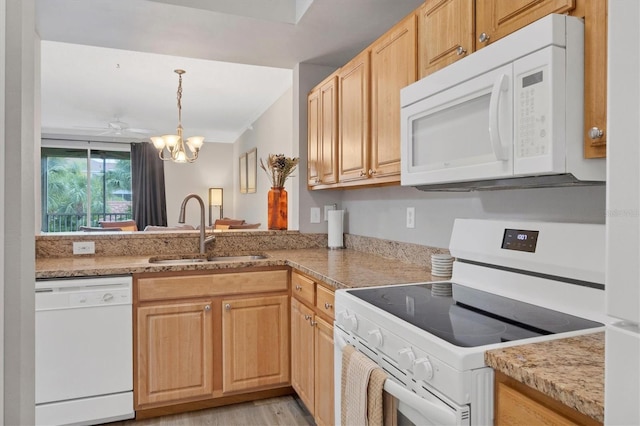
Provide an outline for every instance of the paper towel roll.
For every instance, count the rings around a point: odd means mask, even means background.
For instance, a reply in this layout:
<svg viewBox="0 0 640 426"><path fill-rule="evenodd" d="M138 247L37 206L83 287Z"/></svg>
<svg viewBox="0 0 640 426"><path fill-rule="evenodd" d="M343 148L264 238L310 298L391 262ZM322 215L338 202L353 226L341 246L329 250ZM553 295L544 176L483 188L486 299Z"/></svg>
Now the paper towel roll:
<svg viewBox="0 0 640 426"><path fill-rule="evenodd" d="M328 247L331 249L344 248L343 240L344 210L329 210L328 213Z"/></svg>

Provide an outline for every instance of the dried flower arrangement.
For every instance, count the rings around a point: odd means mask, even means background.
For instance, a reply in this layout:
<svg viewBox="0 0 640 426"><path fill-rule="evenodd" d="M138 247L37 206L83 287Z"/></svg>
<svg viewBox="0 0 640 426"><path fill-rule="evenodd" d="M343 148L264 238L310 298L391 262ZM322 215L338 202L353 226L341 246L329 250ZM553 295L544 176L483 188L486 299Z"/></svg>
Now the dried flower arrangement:
<svg viewBox="0 0 640 426"><path fill-rule="evenodd" d="M270 154L265 163L262 158L260 161L260 166L265 172L271 181L272 187L277 188L283 187L287 178L294 172L300 158L290 157L285 157L284 154Z"/></svg>

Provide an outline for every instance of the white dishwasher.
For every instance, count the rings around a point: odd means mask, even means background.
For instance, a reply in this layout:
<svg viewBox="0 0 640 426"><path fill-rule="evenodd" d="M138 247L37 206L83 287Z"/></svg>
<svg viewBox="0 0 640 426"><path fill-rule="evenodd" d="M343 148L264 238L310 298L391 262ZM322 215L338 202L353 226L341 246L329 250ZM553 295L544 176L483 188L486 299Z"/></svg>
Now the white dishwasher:
<svg viewBox="0 0 640 426"><path fill-rule="evenodd" d="M36 425L47 425L94 424L134 417L133 403L132 302L132 280L130 276L51 280L37 280L35 286L36 324L35 329Z"/></svg>

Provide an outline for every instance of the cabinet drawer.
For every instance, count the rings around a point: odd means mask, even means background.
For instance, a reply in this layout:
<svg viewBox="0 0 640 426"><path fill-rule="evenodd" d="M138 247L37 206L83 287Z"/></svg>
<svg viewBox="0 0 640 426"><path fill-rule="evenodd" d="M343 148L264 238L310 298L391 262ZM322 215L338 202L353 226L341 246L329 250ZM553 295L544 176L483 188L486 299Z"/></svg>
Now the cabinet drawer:
<svg viewBox="0 0 640 426"><path fill-rule="evenodd" d="M315 282L308 278L298 273L294 272L292 274L292 295L299 299L307 302L314 305L315 297Z"/></svg>
<svg viewBox="0 0 640 426"><path fill-rule="evenodd" d="M334 317L334 292L318 284L317 289L317 297L316 306L319 311L327 315L333 319Z"/></svg>
<svg viewBox="0 0 640 426"><path fill-rule="evenodd" d="M274 270L272 271L262 271L199 275L146 277L137 279L138 300L142 301L202 297L210 296L281 291L288 290L287 270Z"/></svg>

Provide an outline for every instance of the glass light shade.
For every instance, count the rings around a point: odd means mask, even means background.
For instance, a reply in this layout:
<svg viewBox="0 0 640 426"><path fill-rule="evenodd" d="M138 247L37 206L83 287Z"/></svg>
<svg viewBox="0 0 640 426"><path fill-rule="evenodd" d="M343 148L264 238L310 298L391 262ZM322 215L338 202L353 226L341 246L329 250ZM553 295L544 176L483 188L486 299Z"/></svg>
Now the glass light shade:
<svg viewBox="0 0 640 426"><path fill-rule="evenodd" d="M187 139L187 142L190 148L200 149L202 146L204 141L204 137L200 136L194 136Z"/></svg>
<svg viewBox="0 0 640 426"><path fill-rule="evenodd" d="M180 136L176 135L163 135L162 138L165 142L167 146L167 147L171 148L175 147L178 143L180 139Z"/></svg>
<svg viewBox="0 0 640 426"><path fill-rule="evenodd" d="M158 136L155 136L150 138L153 144L156 149L160 150L164 149L165 145L165 142L163 138Z"/></svg>
<svg viewBox="0 0 640 426"><path fill-rule="evenodd" d="M179 150L174 157L174 161L178 163L185 163L187 162L187 158L186 154L183 150Z"/></svg>

